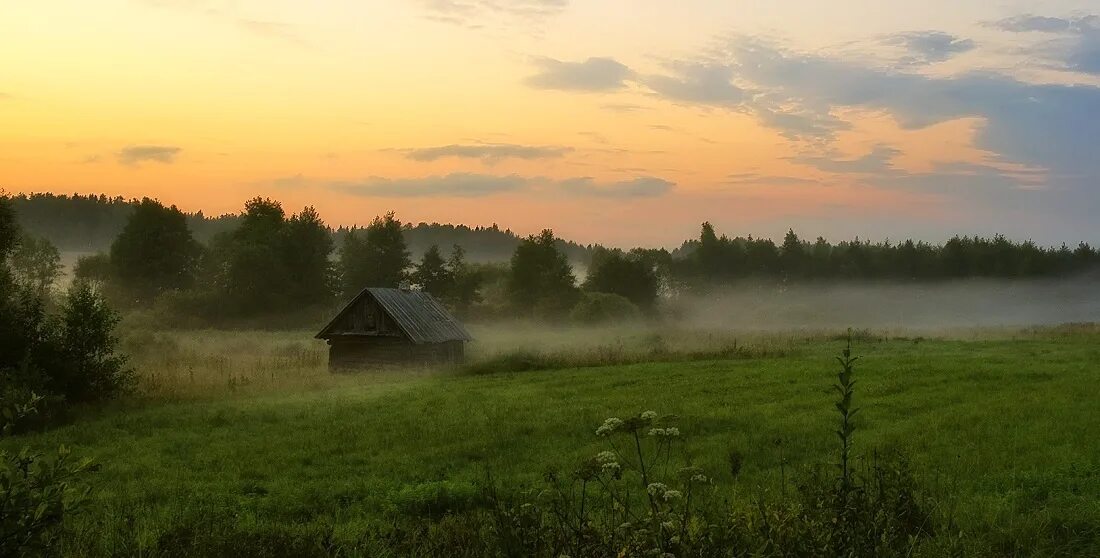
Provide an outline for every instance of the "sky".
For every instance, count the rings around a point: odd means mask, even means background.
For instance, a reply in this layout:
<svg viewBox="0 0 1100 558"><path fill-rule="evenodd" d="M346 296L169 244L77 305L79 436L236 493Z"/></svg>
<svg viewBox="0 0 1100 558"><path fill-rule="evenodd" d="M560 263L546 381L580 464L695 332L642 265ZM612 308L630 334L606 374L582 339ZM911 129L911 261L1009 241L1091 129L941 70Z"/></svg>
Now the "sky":
<svg viewBox="0 0 1100 558"><path fill-rule="evenodd" d="M576 241L618 246L676 246L709 220L724 234L779 238L790 227L804 237L945 240L954 235L1001 233L1046 244L1100 242L1100 9L1091 1L942 0L902 3L862 0L311 0L0 0L0 188L7 192L103 193L128 197L147 196L207 215L236 212L255 195L279 199L290 212L311 204L332 225L366 224L373 216L393 209L401 220L502 226L526 235L547 228Z"/></svg>

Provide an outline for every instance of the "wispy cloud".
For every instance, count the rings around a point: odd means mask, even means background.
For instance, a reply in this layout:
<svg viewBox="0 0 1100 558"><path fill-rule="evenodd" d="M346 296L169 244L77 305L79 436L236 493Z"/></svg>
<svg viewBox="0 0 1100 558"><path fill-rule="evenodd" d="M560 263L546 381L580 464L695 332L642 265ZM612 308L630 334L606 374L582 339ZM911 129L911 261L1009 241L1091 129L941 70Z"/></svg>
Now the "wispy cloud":
<svg viewBox="0 0 1100 558"><path fill-rule="evenodd" d="M351 195L374 197L413 197L466 198L486 197L506 193L524 193L528 195L548 195L567 194L581 197L618 198L624 199L654 197L663 195L674 189L675 183L657 177L641 176L627 180L605 182L589 177L558 179L522 176L517 174L497 175L470 173L454 173L446 175L415 178L395 178L373 177L359 181L323 181L315 184L327 189ZM296 184L303 180L300 176L288 177Z"/></svg>
<svg viewBox="0 0 1100 558"><path fill-rule="evenodd" d="M1019 33L1040 33L1056 37L1038 45L1029 50L1043 59L1051 66L1068 71L1100 76L1100 16L1091 15L1069 18L1048 17L1032 15L1022 15L990 23L992 27L1008 32Z"/></svg>
<svg viewBox="0 0 1100 558"><path fill-rule="evenodd" d="M883 43L903 48L907 51L907 55L900 61L905 64L918 65L930 64L945 61L957 55L974 50L977 45L973 40L959 37L940 31L921 31L895 34L886 38Z"/></svg>
<svg viewBox="0 0 1100 558"><path fill-rule="evenodd" d="M558 146L534 146L498 143L486 143L482 144L455 144L435 147L419 148L414 148L402 150L409 159L424 162L434 161L445 158L457 158L478 159L488 164L492 164L505 159L516 159L529 160L559 158L568 153L573 151L573 148Z"/></svg>
<svg viewBox="0 0 1100 558"><path fill-rule="evenodd" d="M731 66L717 63L696 63L678 62L670 65L673 76L660 75L650 76L644 79L643 83L659 95L671 101L695 104L729 107L736 107L744 100L745 94L742 89L731 82L735 71Z"/></svg>
<svg viewBox="0 0 1100 558"><path fill-rule="evenodd" d="M581 62L565 62L549 58L540 58L535 60L535 64L539 69L538 73L527 78L525 82L528 86L539 89L598 92L618 90L626 87L626 81L633 77L633 72L625 65L611 58L593 57Z"/></svg>
<svg viewBox="0 0 1100 558"><path fill-rule="evenodd" d="M437 21L476 28L485 26L487 22L499 20L524 20L536 22L542 19L559 14L569 6L569 0L419 0L426 12L428 18Z"/></svg>
<svg viewBox="0 0 1100 558"><path fill-rule="evenodd" d="M885 145L877 145L868 154L852 159L840 159L833 156L798 156L790 158L791 162L811 166L821 170L833 173L858 174L888 174L895 170L892 164L892 160L902 153L901 151L893 147Z"/></svg>
<svg viewBox="0 0 1100 558"><path fill-rule="evenodd" d="M146 4L157 8L183 10L199 13L225 24L233 25L244 32L268 39L276 40L299 46L308 46L308 42L303 39L296 26L291 24L253 18L245 15L236 2L221 2L214 0L140 0Z"/></svg>
<svg viewBox="0 0 1100 558"><path fill-rule="evenodd" d="M650 110L650 108L634 104L624 103L606 103L599 106L606 111L621 113L632 113L642 111Z"/></svg>
<svg viewBox="0 0 1100 558"><path fill-rule="evenodd" d="M989 26L1009 32L1030 32L1057 33L1069 31L1075 26L1075 22L1080 20L1041 16L1029 14L1022 14L990 23Z"/></svg>
<svg viewBox="0 0 1100 558"><path fill-rule="evenodd" d="M241 18L237 18L235 22L238 26L253 34L263 37L281 41L304 47L310 45L307 41L303 39L295 26L290 24L268 21Z"/></svg>
<svg viewBox="0 0 1100 558"><path fill-rule="evenodd" d="M136 165L147 162L152 162L166 164L174 163L182 148L174 146L148 145L136 145L124 148L117 153L117 159L121 164L128 165Z"/></svg>
<svg viewBox="0 0 1100 558"><path fill-rule="evenodd" d="M600 183L590 177L583 177L565 180L560 183L562 190L566 192L588 196L615 198L641 198L661 196L669 192L675 187L675 183L655 177L646 176L632 179L607 183Z"/></svg>
<svg viewBox="0 0 1100 558"><path fill-rule="evenodd" d="M480 197L519 190L531 184L531 179L516 175L498 176L469 173L454 173L449 175L418 178L404 178L396 179L380 177L373 177L357 182L334 182L327 185L331 189L353 195L387 197Z"/></svg>
<svg viewBox="0 0 1100 558"><path fill-rule="evenodd" d="M782 175L772 175L750 172L748 173L735 173L728 175L725 183L732 185L799 185L818 184L818 180L808 178Z"/></svg>

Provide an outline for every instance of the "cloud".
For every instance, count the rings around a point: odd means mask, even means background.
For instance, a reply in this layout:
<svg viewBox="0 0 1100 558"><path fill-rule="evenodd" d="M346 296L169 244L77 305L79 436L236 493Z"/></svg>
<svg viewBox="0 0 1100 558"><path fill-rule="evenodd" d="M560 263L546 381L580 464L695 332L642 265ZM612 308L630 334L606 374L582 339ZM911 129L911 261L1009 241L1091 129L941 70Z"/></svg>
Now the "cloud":
<svg viewBox="0 0 1100 558"><path fill-rule="evenodd" d="M613 112L622 113L630 113L647 110L651 110L649 108L634 104L614 103L600 104L600 108Z"/></svg>
<svg viewBox="0 0 1100 558"><path fill-rule="evenodd" d="M1069 31L1074 25L1074 21L1070 19L1023 14L993 22L990 26L1007 32L1030 32L1057 33Z"/></svg>
<svg viewBox="0 0 1100 558"><path fill-rule="evenodd" d="M277 178L267 182L267 184L280 189L291 189L307 187L310 185L310 181L300 174Z"/></svg>
<svg viewBox="0 0 1100 558"><path fill-rule="evenodd" d="M973 40L960 38L950 34L939 31L923 31L897 34L889 37L885 40L885 44L901 47L908 51L908 56L902 60L903 63L916 65L927 64L945 61L958 54L968 52L977 47Z"/></svg>
<svg viewBox="0 0 1100 558"><path fill-rule="evenodd" d="M560 186L564 191L587 196L611 198L634 198L657 197L669 192L674 188L675 183L655 177L644 176L628 180L606 183L599 183L590 177L583 177L565 180L560 182Z"/></svg>
<svg viewBox="0 0 1100 558"><path fill-rule="evenodd" d="M140 0L144 3L155 8L185 10L203 14L205 16L223 23L234 25L239 29L264 38L282 41L299 46L308 46L307 42L302 39L297 32L297 26L290 24L253 19L242 15L240 8L233 2L220 2L216 0Z"/></svg>
<svg viewBox="0 0 1100 558"><path fill-rule="evenodd" d="M378 197L454 197L467 198L484 197L505 193L525 192L534 195L562 192L587 197L612 198L639 198L660 196L670 191L675 185L671 182L655 177L643 176L628 180L612 182L599 182L590 177L580 177L561 180L543 177L526 177L513 174L504 176L469 173L454 173L449 175L399 179L376 177L354 182L340 181L319 183L325 188L351 195ZM299 175L291 178L296 182L303 180Z"/></svg>
<svg viewBox="0 0 1100 558"><path fill-rule="evenodd" d="M144 145L128 146L117 153L117 160L124 165L136 165L147 162L153 162L167 164L174 163L182 148L174 146Z"/></svg>
<svg viewBox="0 0 1100 558"><path fill-rule="evenodd" d="M434 176L422 178L411 178L395 179L379 177L373 177L357 182L334 182L327 185L331 189L353 195L387 197L479 197L520 190L531 184L531 179L516 175L498 176L468 173L454 173L444 176Z"/></svg>
<svg viewBox="0 0 1100 558"><path fill-rule="evenodd" d="M471 27L479 27L484 25L487 20L513 20L517 19L536 21L557 15L568 7L570 0L419 0L431 20Z"/></svg>
<svg viewBox="0 0 1100 558"><path fill-rule="evenodd" d="M730 48L738 63L740 77L788 103L802 114L828 118L836 108L854 107L888 112L910 129L964 117L979 117L986 120L976 139L979 146L1012 161L1035 167L1045 167L1056 173L1100 176L1100 159L1094 156L1095 129L1094 114L1100 114L1100 87L1028 83L1006 75L982 71L971 71L948 77L938 77L875 67L835 57L784 51L753 40L737 39Z"/></svg>
<svg viewBox="0 0 1100 558"><path fill-rule="evenodd" d="M758 185L762 184L771 185L798 185L819 184L818 180L807 178L779 175L769 175L752 172L747 173L736 173L728 175L724 183L732 185Z"/></svg>
<svg viewBox="0 0 1100 558"><path fill-rule="evenodd" d="M902 153L899 149L884 145L877 145L866 155L853 159L838 159L834 157L818 156L798 156L790 158L791 161L799 164L811 166L824 171L834 173L877 174L889 174L896 171L890 161Z"/></svg>
<svg viewBox="0 0 1100 558"><path fill-rule="evenodd" d="M1100 76L1100 16L1090 15L1072 18L1061 18L1030 15L1022 15L991 23L993 27L1007 32L1022 33L1034 32L1058 36L1056 38L1045 42L1030 50L1038 55L1054 67L1068 71Z"/></svg>
<svg viewBox="0 0 1100 558"><path fill-rule="evenodd" d="M252 33L263 37L282 41L299 46L308 46L308 44L296 31L296 27L290 24L267 21L240 18L235 20L236 24L240 27Z"/></svg>
<svg viewBox="0 0 1100 558"><path fill-rule="evenodd" d="M671 65L674 75L670 76L657 75L644 78L643 83L657 94L671 101L678 102L726 107L734 107L740 104L745 96L744 91L731 82L734 71L731 66L712 63L692 63L678 62Z"/></svg>
<svg viewBox="0 0 1100 558"><path fill-rule="evenodd" d="M455 144L436 147L405 149L406 156L412 160L427 162L449 157L460 158L479 159L486 163L491 164L508 158L527 160L558 158L574 150L570 147L550 146L531 146L512 144L493 144L487 143L461 145Z"/></svg>
<svg viewBox="0 0 1100 558"><path fill-rule="evenodd" d="M534 61L540 72L527 78L525 82L528 86L539 89L598 92L618 90L626 87L626 81L632 78L633 72L626 66L611 58L593 57L581 62L565 62L549 58L541 58Z"/></svg>

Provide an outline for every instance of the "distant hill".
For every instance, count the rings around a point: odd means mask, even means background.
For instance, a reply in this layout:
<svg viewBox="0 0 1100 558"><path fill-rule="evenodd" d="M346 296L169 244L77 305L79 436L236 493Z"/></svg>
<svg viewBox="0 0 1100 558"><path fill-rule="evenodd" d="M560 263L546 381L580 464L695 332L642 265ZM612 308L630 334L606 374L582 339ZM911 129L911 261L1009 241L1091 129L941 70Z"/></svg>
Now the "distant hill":
<svg viewBox="0 0 1100 558"><path fill-rule="evenodd" d="M63 252L95 252L106 251L124 226L137 200L131 200L103 195L81 195L31 194L13 196L13 201L21 226L30 233L47 239ZM480 262L508 261L522 237L507 229L500 229L494 224L488 227L430 223L420 223L416 225L406 224L405 238L415 259L434 244L439 245L445 254L456 244L465 248L469 261ZM237 226L239 214L209 217L199 212L188 215L189 224L196 239L206 244L218 233L231 230ZM569 241L562 241L560 246L573 263L588 264L591 248ZM342 227L334 231L338 244L344 233L352 229Z"/></svg>

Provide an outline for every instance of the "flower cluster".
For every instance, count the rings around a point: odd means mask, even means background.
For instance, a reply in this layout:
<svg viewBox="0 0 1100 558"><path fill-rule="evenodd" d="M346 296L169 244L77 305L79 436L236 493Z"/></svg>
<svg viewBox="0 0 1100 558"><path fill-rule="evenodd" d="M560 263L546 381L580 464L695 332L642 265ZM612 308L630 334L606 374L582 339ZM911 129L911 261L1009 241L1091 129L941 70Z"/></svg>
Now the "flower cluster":
<svg viewBox="0 0 1100 558"><path fill-rule="evenodd" d="M681 498L683 495L681 491L671 489L666 485L662 483L650 483L647 488L648 493L655 498L661 499L665 501L671 501Z"/></svg>
<svg viewBox="0 0 1100 558"><path fill-rule="evenodd" d="M618 418L613 417L605 420L603 424L595 430L596 435L604 437L608 436L620 430L624 424L622 420Z"/></svg>
<svg viewBox="0 0 1100 558"><path fill-rule="evenodd" d="M648 431L648 436L669 438L678 437L680 433L679 429L675 427L669 427L665 428L653 428Z"/></svg>

